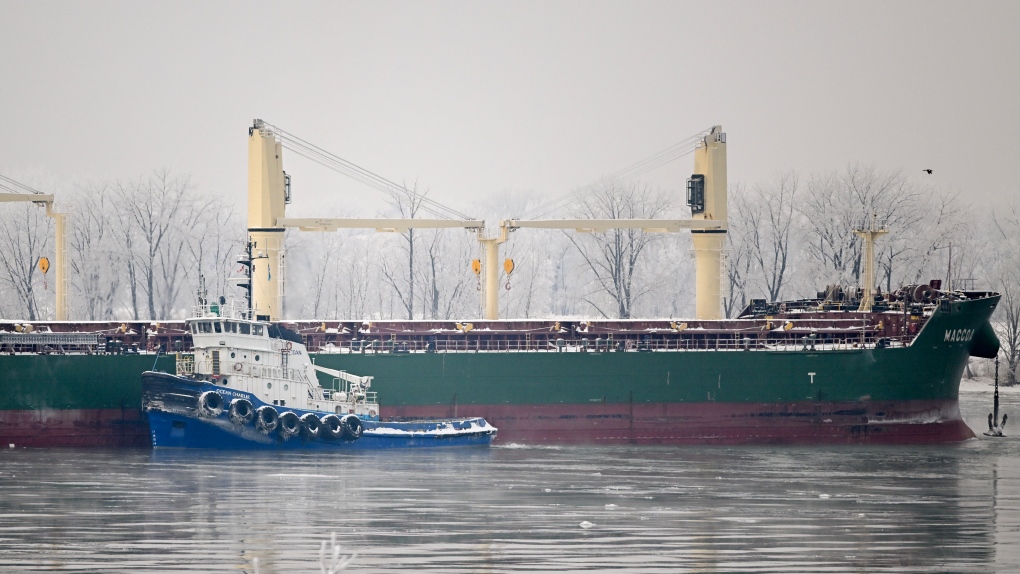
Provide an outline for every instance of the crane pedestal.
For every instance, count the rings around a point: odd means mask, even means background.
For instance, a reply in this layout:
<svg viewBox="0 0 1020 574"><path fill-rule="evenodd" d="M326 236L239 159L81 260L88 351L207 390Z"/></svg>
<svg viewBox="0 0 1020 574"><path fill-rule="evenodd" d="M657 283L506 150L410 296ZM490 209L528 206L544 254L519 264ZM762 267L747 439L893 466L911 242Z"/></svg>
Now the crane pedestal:
<svg viewBox="0 0 1020 574"><path fill-rule="evenodd" d="M725 232L716 232L712 230L699 231L695 230L692 234L693 246L696 262L696 318L700 320L717 320L722 318L721 305L721 289L722 253L725 243L726 236Z"/></svg>

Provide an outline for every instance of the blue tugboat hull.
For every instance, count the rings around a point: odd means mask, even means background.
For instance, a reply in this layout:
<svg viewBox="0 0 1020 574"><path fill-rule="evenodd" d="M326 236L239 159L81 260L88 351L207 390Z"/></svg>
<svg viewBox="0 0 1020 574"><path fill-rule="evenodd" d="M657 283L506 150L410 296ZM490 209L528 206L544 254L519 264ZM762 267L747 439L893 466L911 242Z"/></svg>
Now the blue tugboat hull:
<svg viewBox="0 0 1020 574"><path fill-rule="evenodd" d="M251 420L241 424L231 419L226 409L214 417L197 409L198 397L210 391L219 393L227 404L234 399L247 399L255 409L265 406L280 408L265 404L252 394L217 386L208 382L196 381L164 373L147 372L143 376L143 409L148 420L153 448L195 448L229 450L361 450L407 448L428 448L488 446L495 437L497 431L482 418L399 422L384 422L369 419L361 420L362 435L355 439L318 437L310 438L303 433L288 437L278 430L267 432L260 430ZM281 412L292 412L299 417L311 414L323 418L331 413L287 408Z"/></svg>
<svg viewBox="0 0 1020 574"><path fill-rule="evenodd" d="M368 433L368 426L366 422L366 434L354 441L340 439L331 441L323 439L310 440L300 436L282 440L273 435L265 435L252 428L235 429L229 421L188 417L159 411L149 411L147 414L151 432L152 446L156 448L198 448L228 450L321 450L342 449L359 450L405 448L422 448L484 446L490 445L495 434L434 435L425 430L396 436L373 436ZM430 423L397 423L403 425L426 426ZM240 430L251 431L244 434Z"/></svg>

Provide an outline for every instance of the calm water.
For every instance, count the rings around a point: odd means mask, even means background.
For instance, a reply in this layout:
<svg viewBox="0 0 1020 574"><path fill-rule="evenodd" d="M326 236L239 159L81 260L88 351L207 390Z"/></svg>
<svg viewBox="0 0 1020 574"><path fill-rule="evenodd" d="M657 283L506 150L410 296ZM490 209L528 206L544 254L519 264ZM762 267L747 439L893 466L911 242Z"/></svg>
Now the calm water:
<svg viewBox="0 0 1020 574"><path fill-rule="evenodd" d="M258 556L262 572L318 572L318 545L334 531L346 550L359 553L350 572L516 572L557 571L684 572L1020 572L1020 438L982 439L947 447L703 448L593 447L545 448L507 447L466 451L344 454L330 456L70 450L0 450L0 572L252 572L251 559ZM968 393L963 400L966 417L976 431L984 430L992 393ZM1020 399L1016 395L1004 397L1005 411L1020 419Z"/></svg>

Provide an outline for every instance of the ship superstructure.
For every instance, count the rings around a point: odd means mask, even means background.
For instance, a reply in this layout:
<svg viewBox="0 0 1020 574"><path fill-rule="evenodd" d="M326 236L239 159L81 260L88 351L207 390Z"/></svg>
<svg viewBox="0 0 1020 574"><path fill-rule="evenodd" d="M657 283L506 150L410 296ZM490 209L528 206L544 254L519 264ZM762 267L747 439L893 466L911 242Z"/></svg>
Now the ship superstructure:
<svg viewBox="0 0 1020 574"><path fill-rule="evenodd" d="M303 340L298 334L280 325L247 319L247 312L233 305L205 304L198 307L195 316L185 321L185 331L191 335L193 353L175 353L175 371L177 375L252 394L275 406L333 412L338 415L351 414L363 419L378 420L378 406L375 393L368 390L372 383L372 376L361 376L313 365ZM332 379L325 387L320 384L319 372Z"/></svg>

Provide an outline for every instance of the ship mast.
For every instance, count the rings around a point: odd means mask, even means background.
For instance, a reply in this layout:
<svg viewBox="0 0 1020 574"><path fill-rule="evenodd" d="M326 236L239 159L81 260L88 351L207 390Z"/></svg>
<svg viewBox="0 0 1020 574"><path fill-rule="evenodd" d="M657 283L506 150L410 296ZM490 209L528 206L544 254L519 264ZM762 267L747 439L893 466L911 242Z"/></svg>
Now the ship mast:
<svg viewBox="0 0 1020 574"><path fill-rule="evenodd" d="M870 312L872 308L874 297L875 276L874 271L874 245L878 237L888 233L884 226L877 223L877 214L873 212L866 225L852 231L863 239L865 244L864 262L863 294L858 312Z"/></svg>

